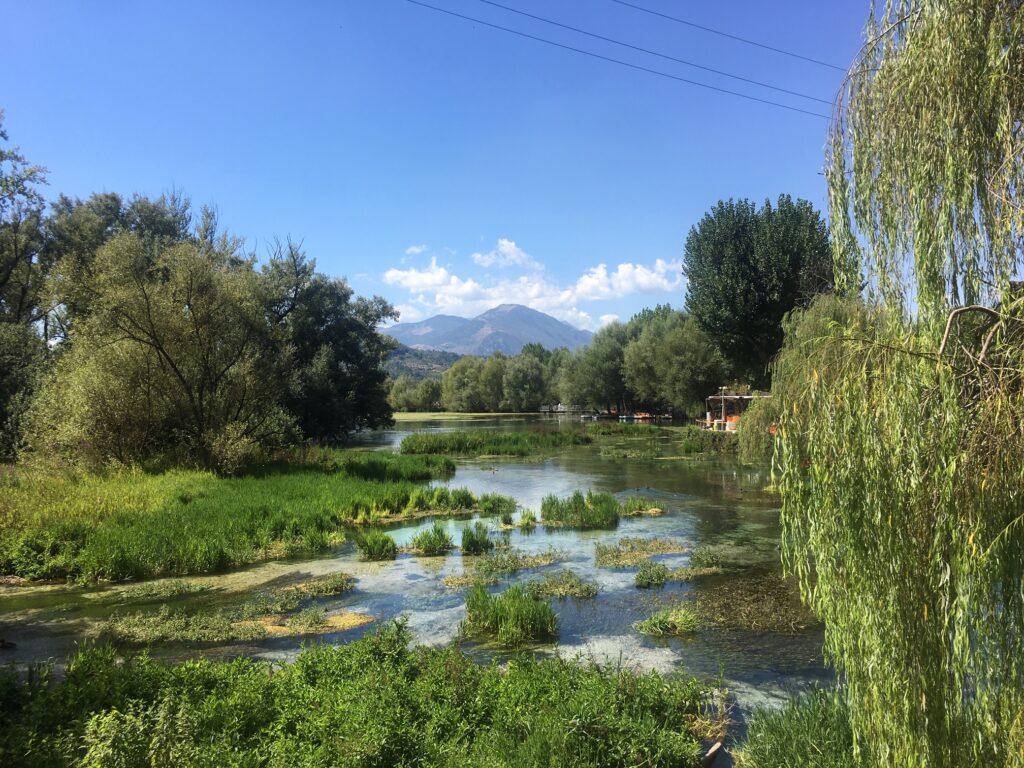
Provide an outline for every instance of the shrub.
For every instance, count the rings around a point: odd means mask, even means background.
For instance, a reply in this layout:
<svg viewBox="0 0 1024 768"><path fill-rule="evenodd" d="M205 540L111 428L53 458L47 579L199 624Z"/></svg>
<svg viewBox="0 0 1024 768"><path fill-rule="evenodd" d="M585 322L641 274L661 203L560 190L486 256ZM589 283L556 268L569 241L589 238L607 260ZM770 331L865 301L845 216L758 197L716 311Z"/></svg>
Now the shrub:
<svg viewBox="0 0 1024 768"><path fill-rule="evenodd" d="M696 614L688 608L683 606L677 606L659 611L648 618L637 622L633 625L636 630L644 634L659 636L674 635L685 635L693 632L700 627L700 621Z"/></svg>
<svg viewBox="0 0 1024 768"><path fill-rule="evenodd" d="M357 537L356 544L360 554L360 559L368 561L379 561L396 559L397 547L395 540L389 535L377 529L373 529Z"/></svg>
<svg viewBox="0 0 1024 768"><path fill-rule="evenodd" d="M657 586L663 586L670 577L669 569L662 563L658 563L647 560L641 563L638 570L635 575L635 585L639 588L647 588Z"/></svg>
<svg viewBox="0 0 1024 768"><path fill-rule="evenodd" d="M578 490L569 499L561 499L554 495L546 496L542 502L541 513L544 524L555 524L578 529L602 529L615 528L618 524L621 508L612 494L587 492L586 496Z"/></svg>
<svg viewBox="0 0 1024 768"><path fill-rule="evenodd" d="M497 639L504 647L517 647L529 642L552 640L557 636L557 616L547 603L535 598L522 586L512 586L499 595L490 595L484 586L479 584L472 588L467 597L467 616L464 629L470 634L482 634Z"/></svg>
<svg viewBox="0 0 1024 768"><path fill-rule="evenodd" d="M441 522L435 521L432 526L416 535L412 540L412 548L422 555L429 556L443 555L454 547L454 543Z"/></svg>
<svg viewBox="0 0 1024 768"><path fill-rule="evenodd" d="M624 537L613 544L598 543L595 547L595 564L601 567L623 567L639 565L654 555L663 554L679 554L687 551L684 543L676 539L664 538L646 538Z"/></svg>
<svg viewBox="0 0 1024 768"><path fill-rule="evenodd" d="M472 525L462 529L461 549L464 555L480 555L494 548L494 543L490 540L487 527L481 522L478 521Z"/></svg>

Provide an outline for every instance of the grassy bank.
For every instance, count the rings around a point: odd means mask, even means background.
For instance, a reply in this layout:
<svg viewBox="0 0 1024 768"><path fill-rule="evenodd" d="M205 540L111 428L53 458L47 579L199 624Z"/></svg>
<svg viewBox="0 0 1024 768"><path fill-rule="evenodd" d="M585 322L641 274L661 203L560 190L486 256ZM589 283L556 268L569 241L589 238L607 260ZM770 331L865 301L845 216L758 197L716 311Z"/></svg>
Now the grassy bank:
<svg viewBox="0 0 1024 768"><path fill-rule="evenodd" d="M337 545L345 539L344 527L436 513L453 513L477 507L475 497L463 489L423 488L421 480L449 475L452 462L441 457L332 452L330 460L318 459L315 463L275 464L249 476L226 478L198 470L176 470L155 474L127 470L102 476L19 469L0 477L0 575L15 575L30 579L110 580L216 572L261 560Z"/></svg>
<svg viewBox="0 0 1024 768"><path fill-rule="evenodd" d="M0 764L11 766L135 765L272 766L520 766L557 765L600 768L629 764L656 767L697 766L700 725L705 722L707 690L693 679L586 666L558 659L512 661L504 668L478 665L454 649L408 649L410 635L401 624L389 625L377 634L341 647L321 646L304 651L293 664L277 665L249 660L192 662L170 667L141 656L121 662L109 648L86 651L70 661L64 681L50 684L37 675L22 679L11 672L0 672L5 717L0 720Z"/></svg>
<svg viewBox="0 0 1024 768"><path fill-rule="evenodd" d="M403 439L400 449L402 454L411 455L423 454L430 455L481 456L527 456L563 448L589 444L592 438L582 432L573 430L541 432L504 432L485 430L433 433L415 433Z"/></svg>

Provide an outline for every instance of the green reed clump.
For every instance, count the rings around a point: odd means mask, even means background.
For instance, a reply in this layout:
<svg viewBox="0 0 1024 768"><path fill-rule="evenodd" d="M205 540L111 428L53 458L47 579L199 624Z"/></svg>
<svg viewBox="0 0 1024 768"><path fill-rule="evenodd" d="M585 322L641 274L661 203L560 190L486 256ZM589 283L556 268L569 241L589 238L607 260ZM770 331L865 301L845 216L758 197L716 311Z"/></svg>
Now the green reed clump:
<svg viewBox="0 0 1024 768"><path fill-rule="evenodd" d="M820 766L824 768L865 768L870 765L867 754L863 752L859 760L854 755L854 740L849 713L845 698L840 690L813 690L786 704L781 709L761 708L755 710L750 722L746 740L733 754L738 768L776 768L780 766Z"/></svg>
<svg viewBox="0 0 1024 768"><path fill-rule="evenodd" d="M677 443L677 450L683 454L701 454L734 455L738 452L739 446L738 432L719 431L703 429L696 426L688 426L674 430Z"/></svg>
<svg viewBox="0 0 1024 768"><path fill-rule="evenodd" d="M517 647L527 643L554 640L557 635L557 616L547 603L534 597L523 586L514 585L498 595L491 595L483 585L478 584L469 591L466 604L467 616L463 628L466 634L483 635L496 639L505 647Z"/></svg>
<svg viewBox="0 0 1024 768"><path fill-rule="evenodd" d="M649 538L623 537L613 544L597 543L595 547L595 564L600 567L614 568L640 565L654 555L665 554L678 554L687 552L685 543L677 539L653 537Z"/></svg>
<svg viewBox="0 0 1024 768"><path fill-rule="evenodd" d="M490 539L487 527L481 522L477 521L476 523L463 529L461 536L461 549L464 555L479 555L491 550L494 548L494 542Z"/></svg>
<svg viewBox="0 0 1024 768"><path fill-rule="evenodd" d="M175 579L146 582L130 586L115 593L118 599L136 602L152 600L166 600L181 596L201 593L210 590L209 586L190 581Z"/></svg>
<svg viewBox="0 0 1024 768"><path fill-rule="evenodd" d="M532 510L527 509L521 514L518 525L521 529L526 530L534 528L537 523L537 518L536 513Z"/></svg>
<svg viewBox="0 0 1024 768"><path fill-rule="evenodd" d="M592 436L652 436L666 433L665 429L653 424L609 421L591 423L586 426L586 433Z"/></svg>
<svg viewBox="0 0 1024 768"><path fill-rule="evenodd" d="M546 566L565 558L565 553L549 547L546 551L536 554L527 554L515 549L502 549L488 553L475 564L474 570L477 576L486 578L510 575L524 570Z"/></svg>
<svg viewBox="0 0 1024 768"><path fill-rule="evenodd" d="M439 478L449 477L455 473L455 464L450 458L437 456L411 456L374 451L350 452L345 455L340 464L343 471L354 477L381 482L397 482L402 481L423 482Z"/></svg>
<svg viewBox="0 0 1024 768"><path fill-rule="evenodd" d="M643 514L654 515L662 514L661 508L652 500L643 496L631 496L626 499L622 506L622 515L639 515Z"/></svg>
<svg viewBox="0 0 1024 768"><path fill-rule="evenodd" d="M656 612L648 618L634 623L633 628L644 634L659 636L676 635L685 635L694 632L701 626L701 622L697 614L692 610L684 606L679 605Z"/></svg>
<svg viewBox="0 0 1024 768"><path fill-rule="evenodd" d="M567 570L561 570L555 573L545 574L539 578L527 582L526 587L531 596L538 599L571 597L581 599L593 598L598 594L599 588L597 584L591 581L584 579L574 572Z"/></svg>
<svg viewBox="0 0 1024 768"><path fill-rule="evenodd" d="M576 491L568 498L562 499L554 495L548 495L542 501L541 512L543 523L557 525L584 530L589 529L605 529L614 528L618 525L621 507L616 499L609 493L595 493L590 491L585 495L580 491Z"/></svg>
<svg viewBox="0 0 1024 768"><path fill-rule="evenodd" d="M286 623L288 628L298 633L312 633L322 628L326 622L326 616L323 610L315 607L308 607L289 617Z"/></svg>
<svg viewBox="0 0 1024 768"><path fill-rule="evenodd" d="M481 455L526 456L567 447L589 444L592 440L589 436L578 431L520 432L505 432L478 430L434 433L415 433L403 439L400 448L401 454L435 454L477 456Z"/></svg>
<svg viewBox="0 0 1024 768"><path fill-rule="evenodd" d="M444 525L436 520L431 526L418 534L412 539L411 546L418 554L426 556L436 556L445 554L453 548L454 544Z"/></svg>
<svg viewBox="0 0 1024 768"><path fill-rule="evenodd" d="M503 520L505 515L510 515L515 512L517 505L515 499L504 495L493 493L480 495L479 501L479 505L482 515L489 516L501 516Z"/></svg>
<svg viewBox="0 0 1024 768"><path fill-rule="evenodd" d="M113 615L99 627L99 636L136 644L147 644L172 642L205 643L260 639L266 635L265 629L256 623L241 622L225 611L201 612L189 612L172 609L162 605L158 611L149 613L139 612Z"/></svg>
<svg viewBox="0 0 1024 768"><path fill-rule="evenodd" d="M670 572L665 564L647 560L641 563L635 575L635 583L636 587L641 588L659 587L664 585L670 578Z"/></svg>
<svg viewBox="0 0 1024 768"><path fill-rule="evenodd" d="M361 560L374 561L392 560L396 558L398 548L394 539L389 535L377 529L373 529L356 538L356 544Z"/></svg>
<svg viewBox="0 0 1024 768"><path fill-rule="evenodd" d="M410 648L411 632L397 622L352 643L308 647L291 663L281 664L242 658L231 660L200 659L175 667L142 655L122 658L110 647L94 647L72 656L60 681L0 669L6 716L0 719L0 751L6 764L63 767L87 765L352 765L359 755L362 764L385 766L413 765L574 766L578 768L616 768L625 762L657 768L696 765L700 744L693 723L707 713L709 694L705 684L684 675L661 676L559 659L517 658L502 666L478 664L455 648Z"/></svg>
<svg viewBox="0 0 1024 768"><path fill-rule="evenodd" d="M707 545L700 545L690 554L689 563L690 567L696 569L720 569L723 565L723 560L721 554Z"/></svg>

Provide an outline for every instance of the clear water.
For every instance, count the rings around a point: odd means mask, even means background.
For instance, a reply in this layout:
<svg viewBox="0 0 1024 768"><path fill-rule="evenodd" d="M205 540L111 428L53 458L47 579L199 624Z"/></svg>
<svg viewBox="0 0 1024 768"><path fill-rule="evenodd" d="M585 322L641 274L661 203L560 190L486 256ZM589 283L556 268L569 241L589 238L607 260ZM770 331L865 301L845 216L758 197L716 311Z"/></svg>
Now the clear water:
<svg viewBox="0 0 1024 768"><path fill-rule="evenodd" d="M753 706L781 701L810 684L828 684L834 676L822 661L820 627L795 634L705 629L686 639L645 637L631 628L633 623L701 584L674 584L658 590L639 590L633 584L634 569L598 569L594 562L595 544L627 536L680 538L691 547L707 543L733 551L739 559L777 567L779 532L777 500L763 491L768 479L766 470L727 460L647 460L602 458L597 447L586 446L541 460L460 460L455 476L443 484L514 496L522 508L538 509L545 494L566 495L578 489L651 497L665 512L664 516L625 518L615 531L572 531L537 527L531 534L515 530L507 534L510 545L533 554L553 548L564 551L567 559L551 566L511 576L495 589L564 567L600 584L600 592L594 600L553 600L559 619L559 641L534 652L575 656L643 670L681 671L720 679L735 699L740 717ZM313 558L269 562L226 574L188 578L213 588L207 592L171 601L177 607L211 607L251 590L337 571L346 571L359 579L354 592L320 602L325 611L360 611L374 616L374 625L316 638L315 642L345 643L393 618L405 616L419 643L439 646L455 640L464 612L464 591L443 587L441 578L464 572L461 554L430 558L401 555L392 563L359 562L354 546L348 545ZM133 606L111 599L124 585L89 588L50 586L0 588L0 636L17 646L0 652L0 663L23 664L68 656L114 610L156 609L159 604ZM464 421L404 422L395 430L363 435L360 444L369 449L393 449L407 433L418 430L477 429L579 428L575 421L519 417L491 417ZM294 656L309 639L278 638L249 643L206 646L169 645L152 649L154 654L168 658L252 656L284 660ZM403 545L432 520L394 526L389 532ZM467 652L486 659L505 652L465 642ZM456 542L469 519L441 519ZM670 567L686 565L688 554L659 557Z"/></svg>

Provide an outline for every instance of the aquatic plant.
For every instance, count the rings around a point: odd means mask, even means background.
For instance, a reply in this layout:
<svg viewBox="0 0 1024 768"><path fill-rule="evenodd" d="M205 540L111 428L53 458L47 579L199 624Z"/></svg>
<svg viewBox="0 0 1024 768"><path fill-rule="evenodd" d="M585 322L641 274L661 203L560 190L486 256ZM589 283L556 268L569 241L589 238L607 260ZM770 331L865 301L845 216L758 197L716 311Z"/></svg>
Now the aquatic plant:
<svg viewBox="0 0 1024 768"><path fill-rule="evenodd" d="M663 554L674 554L685 553L687 549L685 543L677 539L652 537L652 538L623 537L613 544L597 543L595 547L595 564L600 567L612 568L639 565L654 555Z"/></svg>
<svg viewBox="0 0 1024 768"><path fill-rule="evenodd" d="M200 593L209 590L211 586L179 579L171 579L139 583L132 585L115 593L116 599L138 602L149 600L166 600L181 596Z"/></svg>
<svg viewBox="0 0 1024 768"><path fill-rule="evenodd" d="M538 579L531 580L526 584L526 588L530 595L537 599L550 598L562 598L571 597L581 599L593 598L598 594L599 588L597 584L591 581L584 579L574 572L567 570L561 570L554 573L545 574Z"/></svg>
<svg viewBox="0 0 1024 768"><path fill-rule="evenodd" d="M646 588L658 586L663 586L670 577L670 571L664 564L646 560L640 564L635 576L635 585L639 588Z"/></svg>
<svg viewBox="0 0 1024 768"><path fill-rule="evenodd" d="M527 554L515 549L501 549L488 553L477 561L474 569L476 574L484 578L496 576L503 576L513 574L523 570L545 566L565 558L565 553L549 547L546 551L535 554Z"/></svg>
<svg viewBox="0 0 1024 768"><path fill-rule="evenodd" d="M723 564L723 560L719 552L707 545L700 545L690 554L689 561L689 567L697 569L702 569L721 568Z"/></svg>
<svg viewBox="0 0 1024 768"><path fill-rule="evenodd" d="M418 534L412 539L411 546L418 554L426 556L435 556L445 554L455 546L444 525L436 520L431 526Z"/></svg>
<svg viewBox="0 0 1024 768"><path fill-rule="evenodd" d="M537 522L537 518L536 513L532 510L527 509L523 511L520 517L518 525L521 529L530 529L536 526Z"/></svg>
<svg viewBox="0 0 1024 768"><path fill-rule="evenodd" d="M147 644L172 642L219 643L232 641L260 639L266 635L265 629L256 623L237 620L224 611L191 612L172 609L166 605L161 607L155 612L135 612L113 615L98 627L98 636L136 644Z"/></svg>
<svg viewBox="0 0 1024 768"><path fill-rule="evenodd" d="M657 612L646 619L634 623L632 627L643 634L658 636L675 635L685 635L696 631L701 625L701 621L693 610L681 605L677 605Z"/></svg>
<svg viewBox="0 0 1024 768"><path fill-rule="evenodd" d="M305 599L311 599L334 596L351 591L355 585L355 579L351 575L341 572L337 572L317 577L286 588L286 591L295 591Z"/></svg>
<svg viewBox="0 0 1024 768"><path fill-rule="evenodd" d="M464 555L480 555L494 548L494 542L490 539L487 527L482 522L478 521L472 525L462 529L461 548Z"/></svg>
<svg viewBox="0 0 1024 768"><path fill-rule="evenodd" d="M529 642L538 642L552 640L557 636L557 616L548 604L530 594L523 586L514 585L498 595L491 595L483 585L478 584L472 588L467 596L466 605L467 614L463 629L468 634L482 634L496 639L506 647L517 647Z"/></svg>
<svg viewBox="0 0 1024 768"><path fill-rule="evenodd" d="M545 525L553 524L582 530L615 528L618 524L621 507L613 495L606 493L594 493L590 491L585 495L580 491L575 491L570 497L563 499L553 495L548 495L542 500L541 515Z"/></svg>
<svg viewBox="0 0 1024 768"><path fill-rule="evenodd" d="M663 510L652 500L643 496L629 496L623 504L622 514L627 516L634 515L649 515L656 516L662 514Z"/></svg>
<svg viewBox="0 0 1024 768"><path fill-rule="evenodd" d="M293 663L280 664L243 658L232 660L199 659L174 667L144 655L125 657L109 647L94 647L72 656L60 680L0 669L0 690L4 691L5 715L0 721L0 744L7 763L71 768L80 765L351 765L358 754L366 765L546 765L585 768L618 768L627 754L631 763L657 768L697 765L700 743L693 730L710 706L706 684L683 674L664 676L553 658L517 658L504 665L480 665L455 648L410 647L411 633L399 622L358 640L337 646L321 645L304 649Z"/></svg>
<svg viewBox="0 0 1024 768"><path fill-rule="evenodd" d="M394 539L389 535L377 529L372 529L356 537L356 545L360 555L360 559L368 561L375 561L392 560L396 558L398 548Z"/></svg>
<svg viewBox="0 0 1024 768"><path fill-rule="evenodd" d="M381 482L398 482L402 481L421 482L452 476L455 471L455 464L450 458L435 456L411 456L375 451L348 452L340 459L340 466L344 472L354 477Z"/></svg>
<svg viewBox="0 0 1024 768"><path fill-rule="evenodd" d="M560 448L589 444L592 440L587 434L573 430L538 432L505 432L477 430L433 433L415 433L403 439L400 448L401 454L439 454L477 456L481 455L506 456L527 456Z"/></svg>
<svg viewBox="0 0 1024 768"><path fill-rule="evenodd" d="M659 426L652 424L611 421L601 421L586 425L586 434L593 436L650 436L667 434L667 430Z"/></svg>
<svg viewBox="0 0 1024 768"><path fill-rule="evenodd" d="M504 524L506 515L510 517L515 511L517 505L515 499L508 496L494 493L488 493L480 496L478 504L482 515L489 516L500 516Z"/></svg>

